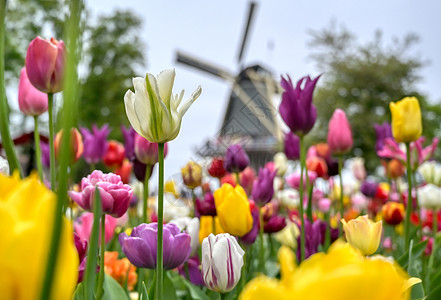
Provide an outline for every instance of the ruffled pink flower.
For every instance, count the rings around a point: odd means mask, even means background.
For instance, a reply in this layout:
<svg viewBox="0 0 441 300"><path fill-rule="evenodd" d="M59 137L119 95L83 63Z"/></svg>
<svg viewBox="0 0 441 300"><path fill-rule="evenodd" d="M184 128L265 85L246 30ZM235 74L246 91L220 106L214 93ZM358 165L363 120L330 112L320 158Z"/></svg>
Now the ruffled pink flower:
<svg viewBox="0 0 441 300"><path fill-rule="evenodd" d="M90 237L92 230L94 217L93 213L85 212L80 217L75 220L74 225L74 230L81 239L86 241L90 243ZM115 229L117 225L118 219L110 216L106 214L105 225L105 244L111 241L113 237ZM101 232L100 234L99 236L101 236Z"/></svg>
<svg viewBox="0 0 441 300"><path fill-rule="evenodd" d="M105 174L98 170L96 170L86 177L82 179L81 188L81 192L69 191L69 195L73 201L75 201L79 206L88 211L93 211L93 207L95 192L95 187L97 187L100 193L103 213L111 215L118 218L122 216L127 210L133 195L133 191L129 185L123 183L120 176L112 173Z"/></svg>

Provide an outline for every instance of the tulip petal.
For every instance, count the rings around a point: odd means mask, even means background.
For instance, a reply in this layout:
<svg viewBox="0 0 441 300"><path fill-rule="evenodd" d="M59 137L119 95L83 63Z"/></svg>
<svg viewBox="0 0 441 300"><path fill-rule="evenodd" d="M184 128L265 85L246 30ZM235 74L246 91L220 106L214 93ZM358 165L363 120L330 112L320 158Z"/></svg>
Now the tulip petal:
<svg viewBox="0 0 441 300"><path fill-rule="evenodd" d="M124 253L130 261L134 265L141 268L145 268L154 269L156 266L156 255L153 255L152 251L149 249L150 247L143 239L136 237L127 237L123 242L122 246Z"/></svg>
<svg viewBox="0 0 441 300"><path fill-rule="evenodd" d="M189 108L194 102L201 94L202 91L201 86L197 86L199 87L194 91L190 97L183 105L178 112L178 113L181 119L182 118Z"/></svg>
<svg viewBox="0 0 441 300"><path fill-rule="evenodd" d="M161 72L157 77L157 82L159 93L161 99L165 104L168 108L170 111L170 99L172 94L172 90L174 82L175 76L175 70L173 69L169 69Z"/></svg>
<svg viewBox="0 0 441 300"><path fill-rule="evenodd" d="M134 109L135 94L130 90L128 90L125 95L124 98L126 113L130 123L135 130L138 134L143 135L142 133L140 124L137 116Z"/></svg>

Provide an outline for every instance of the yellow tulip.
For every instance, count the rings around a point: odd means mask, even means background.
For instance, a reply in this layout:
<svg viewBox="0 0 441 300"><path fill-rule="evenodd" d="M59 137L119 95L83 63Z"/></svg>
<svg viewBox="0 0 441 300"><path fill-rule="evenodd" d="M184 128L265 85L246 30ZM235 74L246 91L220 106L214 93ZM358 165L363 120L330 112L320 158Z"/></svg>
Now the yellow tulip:
<svg viewBox="0 0 441 300"><path fill-rule="evenodd" d="M280 231L275 234L274 235L277 241L279 241L282 245L287 246L294 250L297 249L297 238L300 234L300 232L298 227L295 223L289 222L288 223L281 231Z"/></svg>
<svg viewBox="0 0 441 300"><path fill-rule="evenodd" d="M402 142L406 143L410 142L415 141L421 136L422 132L422 120L420 108L418 100L416 97L406 97L401 100L397 102L391 102L390 107L392 118L392 132L394 137L396 141L400 143Z"/></svg>
<svg viewBox="0 0 441 300"><path fill-rule="evenodd" d="M202 244L202 241L212 233L215 235L226 232L223 229L220 224L219 219L217 216L215 217L204 215L200 217L199 242ZM213 218L215 222L215 232L213 232Z"/></svg>
<svg viewBox="0 0 441 300"><path fill-rule="evenodd" d="M214 193L215 204L217 213L221 226L226 232L236 236L242 236L248 233L252 229L253 223L253 219L250 210L250 206L244 189L239 185L233 186L227 183L224 183L221 188L217 189Z"/></svg>
<svg viewBox="0 0 441 300"><path fill-rule="evenodd" d="M181 168L181 171L184 184L191 189L193 189L201 185L202 183L202 166L193 161L189 161L185 167Z"/></svg>
<svg viewBox="0 0 441 300"><path fill-rule="evenodd" d="M40 182L35 175L21 181L16 174L11 177L0 176L0 228L4 228L0 241L0 294L2 299L35 299L39 297L45 274L47 257L51 240L53 213L55 212L56 196ZM72 227L68 220L64 218L61 237L59 253L55 270L54 280L52 284L52 299L71 299L78 277L78 255L74 244Z"/></svg>
<svg viewBox="0 0 441 300"><path fill-rule="evenodd" d="M382 230L382 221L375 222L375 223L366 216L360 216L356 219L353 219L347 222L343 219L341 219L347 242L352 246L358 249L365 255L370 255L374 253L378 248L380 242Z"/></svg>
<svg viewBox="0 0 441 300"><path fill-rule="evenodd" d="M404 270L397 264L381 256L366 258L348 244L337 242L332 245L327 254L321 253L315 254L296 268L294 262L294 254L289 248L282 246L279 252L279 259L281 267L281 280L261 276L254 279L246 285L240 296L239 300L281 299L292 300L302 299L315 300L343 300L347 299L368 300L374 299L379 300L403 300L409 298L409 287L422 281L417 278L410 278Z"/></svg>

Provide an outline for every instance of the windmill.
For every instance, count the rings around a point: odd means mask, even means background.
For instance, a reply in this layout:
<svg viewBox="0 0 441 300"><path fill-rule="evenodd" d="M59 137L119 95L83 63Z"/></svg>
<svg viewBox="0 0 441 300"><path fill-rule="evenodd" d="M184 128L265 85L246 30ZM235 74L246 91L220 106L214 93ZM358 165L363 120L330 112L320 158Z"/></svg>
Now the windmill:
<svg viewBox="0 0 441 300"><path fill-rule="evenodd" d="M241 70L236 76L227 70L177 50L176 61L215 76L230 83L231 87L231 93L221 127L216 137L208 141L196 151L202 157L210 157L224 154L227 147L234 143L240 143L249 155L252 167L256 169L272 159L282 138L282 134L278 123L277 112L273 103L274 96L280 93L280 86L269 70L258 64L245 67L240 67L247 43L250 29L257 4L251 1L249 7L247 20L237 58L237 63Z"/></svg>

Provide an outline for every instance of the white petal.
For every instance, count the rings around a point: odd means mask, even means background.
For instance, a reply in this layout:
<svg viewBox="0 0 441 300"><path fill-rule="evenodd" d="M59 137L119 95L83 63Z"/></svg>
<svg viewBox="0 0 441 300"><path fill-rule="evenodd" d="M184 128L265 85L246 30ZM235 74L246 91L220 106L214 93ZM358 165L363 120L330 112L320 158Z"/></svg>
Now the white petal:
<svg viewBox="0 0 441 300"><path fill-rule="evenodd" d="M160 97L167 107L170 107L170 99L172 94L172 90L174 82L175 76L175 69L169 69L161 72L157 77L157 84L160 96Z"/></svg>
<svg viewBox="0 0 441 300"><path fill-rule="evenodd" d="M140 124L134 109L135 94L130 90L128 90L125 95L124 98L126 113L128 118L131 125L138 134L142 135Z"/></svg>
<svg viewBox="0 0 441 300"><path fill-rule="evenodd" d="M227 290L228 278L229 280L228 271L228 264L229 264L228 260L230 259L228 251L228 238L220 238L216 243L213 248L212 257L213 263L212 261L213 270L215 275L218 280L218 286L221 291L225 292Z"/></svg>
<svg viewBox="0 0 441 300"><path fill-rule="evenodd" d="M146 85L145 78L139 77L134 77L132 80L135 91L135 95L137 93L143 94L141 95L147 94L146 87Z"/></svg>
<svg viewBox="0 0 441 300"><path fill-rule="evenodd" d="M187 100L178 112L181 118L183 117L183 116L187 111L192 104L200 95L202 91L201 86L199 86L196 90L191 96L190 99Z"/></svg>

